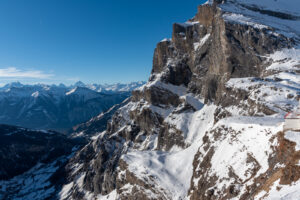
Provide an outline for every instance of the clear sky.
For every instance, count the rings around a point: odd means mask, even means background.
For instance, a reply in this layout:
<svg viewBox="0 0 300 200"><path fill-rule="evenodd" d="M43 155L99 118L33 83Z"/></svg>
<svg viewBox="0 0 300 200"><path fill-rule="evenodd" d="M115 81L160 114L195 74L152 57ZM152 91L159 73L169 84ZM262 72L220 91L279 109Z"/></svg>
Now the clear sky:
<svg viewBox="0 0 300 200"><path fill-rule="evenodd" d="M0 84L15 81L20 81L24 83L61 83L70 84L76 81L80 80L86 83L106 83L127 82L143 80L147 80L151 70L153 52L157 42L165 38L170 38L173 22L183 22L195 15L197 11L197 5L201 4L206 0L0 0Z"/></svg>

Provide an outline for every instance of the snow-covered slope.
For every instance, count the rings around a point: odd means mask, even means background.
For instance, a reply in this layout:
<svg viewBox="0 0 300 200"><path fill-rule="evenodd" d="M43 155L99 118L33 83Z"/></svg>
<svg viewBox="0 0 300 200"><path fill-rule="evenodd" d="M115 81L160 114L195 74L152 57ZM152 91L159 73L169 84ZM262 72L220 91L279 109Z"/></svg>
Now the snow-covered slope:
<svg viewBox="0 0 300 200"><path fill-rule="evenodd" d="M104 132L96 133L89 143L77 152L69 161L65 168L67 180L58 193L58 199L156 199L169 200L264 199L298 199L300 187L300 169L299 132L293 131L283 132L284 114L297 108L300 95L300 86L299 25L298 15L300 7L298 1L268 0L257 1L235 0L209 2L199 7L197 15L188 22L174 24L172 38L164 40L158 43L154 53L152 72L148 82L143 86L133 91L130 101L116 111ZM291 10L287 16L283 14L286 9Z"/></svg>
<svg viewBox="0 0 300 200"><path fill-rule="evenodd" d="M72 153L80 145L79 141L68 139L65 135L52 131L38 131L12 126L4 125L0 125L0 186L0 199L45 199L55 195L56 188L63 177L61 176L53 176L57 172L59 168L63 169L63 167Z"/></svg>
<svg viewBox="0 0 300 200"><path fill-rule="evenodd" d="M299 9L300 5L300 2L296 0L262 0L258 1L254 0L226 0L220 3L219 7L225 12L223 16L226 20L233 22L251 25L255 26L259 28L272 28L276 33L283 34L289 37L297 37L299 40L300 29L299 25L300 17L300 13ZM213 0L209 0L208 3L212 4Z"/></svg>
<svg viewBox="0 0 300 200"><path fill-rule="evenodd" d="M152 72L147 84L133 91L133 95L130 102L116 112L108 126L107 130L95 136L91 142L75 155L67 166L68 172L71 176L70 180L63 188L60 194L60 199L80 199L80 197L102 199L179 199L203 200L212 199L298 199L300 192L299 139L300 132L283 132L284 115L297 107L300 96L300 82L299 19L300 7L298 1L268 0L257 1L227 0L207 3L199 7L197 15L186 23L177 23L173 25L172 39L165 39L158 43L154 55ZM89 155L90 160L83 160L84 155Z"/></svg>

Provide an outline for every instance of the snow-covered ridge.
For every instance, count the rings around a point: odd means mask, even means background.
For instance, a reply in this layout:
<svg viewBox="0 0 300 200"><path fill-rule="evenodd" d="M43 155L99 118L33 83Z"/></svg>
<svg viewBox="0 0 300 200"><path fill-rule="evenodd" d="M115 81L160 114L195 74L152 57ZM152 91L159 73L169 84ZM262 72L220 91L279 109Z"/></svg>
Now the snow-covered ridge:
<svg viewBox="0 0 300 200"><path fill-rule="evenodd" d="M262 0L258 1L254 0L226 0L218 5L225 13L223 16L225 20L237 23L245 24L253 26L257 28L273 28L278 33L284 34L285 36L297 38L299 39L300 31L300 2L297 0ZM209 0L208 3L212 4L213 0Z"/></svg>
<svg viewBox="0 0 300 200"><path fill-rule="evenodd" d="M174 45L176 39L163 43L172 47L160 55L164 61L152 74L148 83L134 91L131 101L117 111L109 123L106 131L100 133L96 131L91 143L80 150L70 165L70 177L59 193L60 199L138 199L142 196L148 199L168 199L172 200L193 199L258 199L263 198L276 199L295 198L299 197L299 180L294 179L293 173L289 180L293 183L283 186L279 181L281 173L297 172L299 164L299 156L293 158L293 153L299 149L299 134L294 132L283 132L284 115L297 106L300 93L299 56L298 47L283 49L278 46L274 46L272 53L254 53L246 59L261 58L261 65L255 68L261 67L259 74L252 75L252 62L244 68L243 73L222 77L222 81L205 78L215 74L201 73L206 70L205 65L212 66L211 58L221 56L242 56L249 51L243 51L251 46L250 42L240 48L236 45L236 51L227 53L215 51L222 46L210 49L218 40L213 32L204 31L202 35L193 39L193 45L188 51L180 45ZM219 6L224 10L223 18L230 23L240 23L255 27L249 31L243 26L229 26L238 28L236 32L251 38L251 30L264 37L282 38L276 31L282 33L289 29L273 29L268 19L283 26L283 20L297 22L297 18L283 19L289 17L281 14L283 6L271 13L272 8L262 3L285 3L282 1L264 0L260 2L241 0L229 0ZM202 95L207 90L213 92L215 88L222 99L217 100L212 96ZM191 69L194 77L184 80L190 74L181 73L183 68ZM285 158L294 159L296 165L290 165L295 171L284 169L290 164ZM185 63L187 59L203 61L194 65ZM84 83L77 83L76 89L69 91L71 97ZM184 28L201 27L197 24L184 23ZM205 51L213 52L207 61L202 56ZM264 34L265 29L272 31L272 35ZM187 42L188 34L187 37L179 42ZM287 35L294 37L298 33ZM203 85L208 87L199 90ZM242 43L244 38L237 40ZM298 16L293 11L292 16ZM193 37L199 33L195 31ZM214 87L220 83L221 87Z"/></svg>
<svg viewBox="0 0 300 200"><path fill-rule="evenodd" d="M62 84L58 85L47 85L43 84L25 85L17 82L6 85L0 89L0 123L22 126L29 128L46 129L50 128L60 131L65 131L75 125L85 122L110 108L110 107L120 103L131 95L131 91L141 86L145 82L133 82L128 84L100 85L87 85L81 82L78 82L71 86L66 86Z"/></svg>
<svg viewBox="0 0 300 200"><path fill-rule="evenodd" d="M146 83L143 81L127 83L105 84L86 84L80 81L79 81L74 84L69 86L67 86L63 84L56 85L54 84L50 85L42 84L36 84L30 85L26 84L22 84L19 82L13 82L0 87L0 92L8 92L12 90L18 88L21 92L21 89L27 90L46 91L65 91L69 92L74 89L77 88L85 88L98 92L106 93L115 92L128 92L133 90Z"/></svg>

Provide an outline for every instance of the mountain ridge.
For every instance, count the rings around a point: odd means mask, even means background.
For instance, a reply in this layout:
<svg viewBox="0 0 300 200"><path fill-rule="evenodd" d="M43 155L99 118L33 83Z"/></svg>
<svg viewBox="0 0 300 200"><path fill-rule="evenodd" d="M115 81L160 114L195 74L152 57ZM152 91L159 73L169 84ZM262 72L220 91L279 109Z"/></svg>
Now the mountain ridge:
<svg viewBox="0 0 300 200"><path fill-rule="evenodd" d="M4 91L11 88L35 88L33 87L39 88L43 87L44 88L61 88L74 89L75 87L79 87L88 88L95 91L100 92L127 92L132 90L146 83L145 81L139 81L127 83L104 84L95 84L97 83L91 84L86 84L81 81L77 81L77 82L71 85L67 86L62 83L58 84L54 84L48 85L50 84L43 84L39 83L35 84L23 84L19 82L13 82L6 84L1 87L0 86L0 91Z"/></svg>
<svg viewBox="0 0 300 200"><path fill-rule="evenodd" d="M131 95L131 90L140 86L144 83L142 82L133 82L129 84L118 84L113 88L107 86L108 89L102 90L99 93L99 88L91 88L90 85L85 85L82 83L67 87L68 86L46 85L42 84L30 85L24 85L20 83L13 83L0 88L0 110L2 111L0 114L0 123L22 126L29 128L42 129L54 129L60 131L67 131L73 126L79 123L82 123L99 114L107 110L114 105L120 103Z"/></svg>
<svg viewBox="0 0 300 200"><path fill-rule="evenodd" d="M241 10L237 5L247 4L245 0L219 0L199 6L197 15L185 23L174 23L171 39L163 40L157 44L153 58L153 67L148 83L133 91L129 101L116 110L104 131L96 133L88 144L74 154L63 169L65 182L48 196L57 199L98 199L102 200L129 199L190 200L245 199L300 199L300 152L298 148L300 142L296 137L300 132L292 131L287 133L283 131L284 115L297 107L300 96L300 69L299 33L295 32L288 34L282 28L282 15L278 16L274 27L270 24L269 12L245 7ZM93 130L98 118L94 118L90 124L84 124L79 131ZM279 5L285 1L272 1L262 0L256 3L258 7L267 2L272 2ZM258 21L252 20L249 13L257 12ZM287 0L294 5L293 9L300 9L296 0ZM295 23L299 28L300 21L291 19ZM25 197L21 193L17 193L17 197ZM273 10L269 5L268 10Z"/></svg>
<svg viewBox="0 0 300 200"><path fill-rule="evenodd" d="M294 191L299 187L299 176L293 177L293 173L298 174L299 169L295 164L298 160L283 159L280 155L291 157L299 154L285 138L282 128L284 113L298 106L299 90L299 56L293 56L289 53L294 51L298 55L298 33L282 34L279 26L271 27L267 18L266 25L251 21L246 16L231 19L227 17L242 13L232 13L222 9L234 1L216 1L215 3L199 6L197 15L186 23L174 23L172 39L164 40L157 44L154 54L152 71L148 83L134 91L130 102L116 112L106 130L100 134L84 148L75 155L67 166L69 174L76 171L76 175L69 177L70 182L64 186L60 194L60 199L78 199L81 195L85 198L91 196L102 199L260 199L275 195L273 187L289 188L288 184L295 184ZM282 190L284 197L297 198L300 194L296 192L286 193ZM92 156L88 161L84 160L84 155ZM81 168L74 168L75 163L80 164ZM283 195L279 191L276 195Z"/></svg>

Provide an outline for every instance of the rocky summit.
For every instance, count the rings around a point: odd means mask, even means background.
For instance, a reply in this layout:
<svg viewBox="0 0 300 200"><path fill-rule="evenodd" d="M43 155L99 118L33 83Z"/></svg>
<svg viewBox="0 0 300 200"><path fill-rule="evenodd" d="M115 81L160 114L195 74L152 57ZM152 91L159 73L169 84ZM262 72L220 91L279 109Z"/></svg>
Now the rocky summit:
<svg viewBox="0 0 300 200"><path fill-rule="evenodd" d="M60 170L63 180L49 188L40 199L120 199L203 200L238 199L244 200L257 199L300 199L300 132L296 130L283 130L285 114L297 108L300 94L300 3L296 0L210 0L199 7L196 16L183 23L174 23L172 39L165 39L158 43L154 52L152 71L148 82L143 86L133 91L131 98L117 109L109 122L105 131L94 134L89 143L74 153ZM14 197L27 199L35 193L25 190L29 182L24 181L23 190L14 193ZM89 126L97 126L98 117L93 119L89 123L79 126L80 131L92 132ZM3 188L10 182L1 182ZM19 181L26 180L19 175Z"/></svg>

